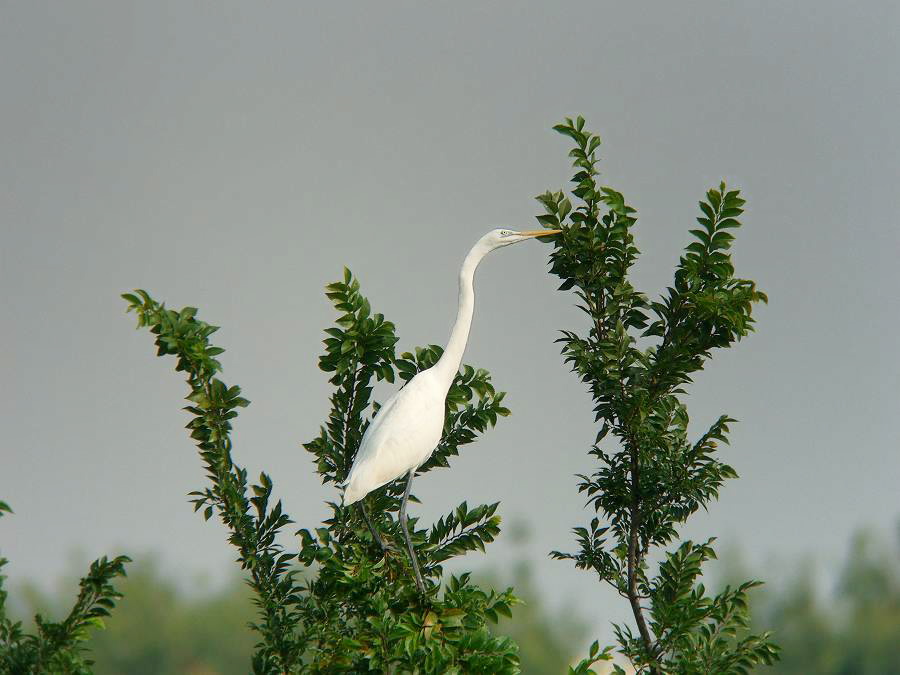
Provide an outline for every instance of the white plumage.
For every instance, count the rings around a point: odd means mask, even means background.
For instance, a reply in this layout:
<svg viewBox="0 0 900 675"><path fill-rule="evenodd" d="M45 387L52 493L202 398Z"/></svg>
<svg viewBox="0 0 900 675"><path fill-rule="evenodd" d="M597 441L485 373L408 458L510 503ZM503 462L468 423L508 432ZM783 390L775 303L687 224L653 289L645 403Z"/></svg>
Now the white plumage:
<svg viewBox="0 0 900 675"><path fill-rule="evenodd" d="M445 399L449 387L444 387L430 368L418 374L404 387L389 398L365 432L349 476L344 497L345 504L352 504L370 492L416 469L428 459L441 438L444 420Z"/></svg>

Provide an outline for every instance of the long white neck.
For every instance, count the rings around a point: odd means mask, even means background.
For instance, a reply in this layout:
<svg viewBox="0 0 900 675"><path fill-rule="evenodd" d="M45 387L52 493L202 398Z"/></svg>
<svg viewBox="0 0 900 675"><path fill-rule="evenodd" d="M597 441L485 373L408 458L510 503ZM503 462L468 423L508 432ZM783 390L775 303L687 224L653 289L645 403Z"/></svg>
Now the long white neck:
<svg viewBox="0 0 900 675"><path fill-rule="evenodd" d="M479 263L490 250L479 241L470 251L464 261L459 274L459 293L457 317L451 332L449 340L442 356L433 368L440 375L448 390L461 365L469 335L473 317L475 296L474 291L474 274Z"/></svg>

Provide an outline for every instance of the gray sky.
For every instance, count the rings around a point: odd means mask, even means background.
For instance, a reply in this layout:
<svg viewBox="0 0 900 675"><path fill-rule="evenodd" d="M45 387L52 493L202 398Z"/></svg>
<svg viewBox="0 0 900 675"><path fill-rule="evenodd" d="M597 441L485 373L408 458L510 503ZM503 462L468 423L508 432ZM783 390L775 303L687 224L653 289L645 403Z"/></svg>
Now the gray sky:
<svg viewBox="0 0 900 675"><path fill-rule="evenodd" d="M539 210L531 196L568 182L567 141L548 129L565 114L583 114L603 138L603 176L638 209L639 285L651 295L668 282L704 191L723 177L744 190L749 206L735 247L738 273L758 280L772 302L758 312L758 333L715 359L693 386L690 407L696 433L724 411L740 419L724 457L740 472L708 514L695 516L684 535L738 542L757 563L812 553L826 568L840 562L849 532L863 524L888 529L898 518L898 280L900 53L900 11L895 3L412 3L6 3L0 8L0 277L2 453L0 495L17 513L0 521L0 539L12 578L52 579L69 569L69 555L160 551L168 568L220 577L233 567L221 526L191 514L185 494L205 484L200 462L183 428L183 382L124 311L118 293L141 286L172 306L194 305L220 330L226 381L240 384L253 403L236 422L236 458L252 472L269 471L287 510L303 527L317 524L334 492L321 486L300 443L313 437L326 412L327 378L315 366L323 329L334 316L321 291L348 264L376 308L397 323L402 347L445 341L455 312L457 266L472 243L486 230L501 225L530 229ZM535 531L527 551L539 561L541 587L563 597L581 596L581 609L599 623L621 613L588 574L546 559L547 550L574 547L569 528L588 519L572 474L589 469L590 400L557 355L556 329L583 324L546 272L546 248L534 242L497 252L479 270L476 318L466 361L491 369L514 414L458 460L452 472L434 472L418 482L419 514L430 520L459 503L501 500L505 520L528 519ZM464 558L465 567L507 563L512 549L502 538L485 557Z"/></svg>

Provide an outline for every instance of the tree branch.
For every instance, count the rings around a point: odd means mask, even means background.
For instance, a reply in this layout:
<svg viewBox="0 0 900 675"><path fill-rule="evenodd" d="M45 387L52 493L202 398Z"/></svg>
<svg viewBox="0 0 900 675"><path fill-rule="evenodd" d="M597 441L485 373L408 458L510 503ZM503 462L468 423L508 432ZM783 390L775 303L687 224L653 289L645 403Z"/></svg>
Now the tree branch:
<svg viewBox="0 0 900 675"><path fill-rule="evenodd" d="M627 554L627 594L648 659L651 659L650 672L654 675L659 675L660 671L654 664L655 660L656 646L651 636L644 617L637 588L637 574L641 564L642 556L638 544L638 539L641 515L640 510L640 468L638 458L638 448L632 438L630 451L631 473L631 503L629 509L629 536Z"/></svg>

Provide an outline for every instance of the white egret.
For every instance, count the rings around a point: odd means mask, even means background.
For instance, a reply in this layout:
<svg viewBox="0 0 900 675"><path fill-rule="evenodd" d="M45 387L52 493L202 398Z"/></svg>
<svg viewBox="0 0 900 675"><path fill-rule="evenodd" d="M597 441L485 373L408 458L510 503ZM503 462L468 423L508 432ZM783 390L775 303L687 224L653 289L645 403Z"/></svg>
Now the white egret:
<svg viewBox="0 0 900 675"><path fill-rule="evenodd" d="M419 373L387 400L364 434L345 485L344 503L350 506L374 490L404 475L408 477L400 508L399 517L419 591L424 592L425 588L407 526L406 508L413 477L416 471L431 455L441 439L445 418L446 396L460 366L470 331L474 307L474 274L481 260L493 250L532 238L556 234L561 230L546 230L519 232L507 229L496 229L483 236L473 247L464 260L459 275L458 314L443 355L434 366ZM384 547L362 504L363 514L376 541Z"/></svg>

